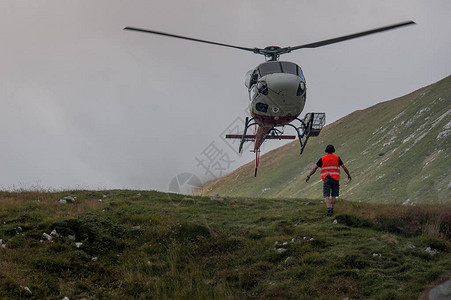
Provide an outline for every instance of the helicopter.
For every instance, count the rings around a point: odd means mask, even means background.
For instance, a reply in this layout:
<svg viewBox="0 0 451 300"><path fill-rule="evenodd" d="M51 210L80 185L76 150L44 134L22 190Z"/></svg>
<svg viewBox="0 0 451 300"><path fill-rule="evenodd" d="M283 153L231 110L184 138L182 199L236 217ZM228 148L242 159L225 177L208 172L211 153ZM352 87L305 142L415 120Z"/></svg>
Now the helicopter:
<svg viewBox="0 0 451 300"><path fill-rule="evenodd" d="M284 135L285 126L293 127L300 143L300 154L302 154L309 138L314 136L318 136L325 123L325 113L307 113L303 119L298 118L305 106L307 90L306 81L302 69L296 63L279 60L280 56L296 50L308 48L316 48L357 38L405 26L417 24L412 20L326 40L290 47L269 46L264 48L251 48L216 42L141 28L127 26L123 30L127 30L148 33L169 37L204 43L247 51L264 56L266 61L246 73L244 82L249 94L249 107L251 118L246 116L243 134L228 134L224 137L231 139L240 139L239 153L241 153L245 142L253 141L254 145L255 161L254 174L256 178L259 164L260 148L264 141L270 139L296 139L296 135ZM247 134L248 128L256 127L255 134ZM292 124L296 121L296 125Z"/></svg>

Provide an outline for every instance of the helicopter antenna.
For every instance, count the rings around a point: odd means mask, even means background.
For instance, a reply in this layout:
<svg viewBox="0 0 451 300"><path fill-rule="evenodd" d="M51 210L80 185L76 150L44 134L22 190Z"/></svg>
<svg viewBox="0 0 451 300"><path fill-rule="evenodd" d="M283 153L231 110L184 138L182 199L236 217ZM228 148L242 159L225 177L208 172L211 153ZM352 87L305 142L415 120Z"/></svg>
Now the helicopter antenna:
<svg viewBox="0 0 451 300"><path fill-rule="evenodd" d="M160 35L175 38L210 44L243 50L263 55L267 58L268 61L277 61L282 54L290 53L292 51L307 48L316 48L357 38L377 33L394 29L405 26L416 24L415 22L410 20L404 22L382 27L357 33L352 34L330 39L292 47L286 47L282 48L277 46L269 46L265 48L251 48L221 43L200 39L167 33L151 30L132 27L125 27L124 30L136 31Z"/></svg>

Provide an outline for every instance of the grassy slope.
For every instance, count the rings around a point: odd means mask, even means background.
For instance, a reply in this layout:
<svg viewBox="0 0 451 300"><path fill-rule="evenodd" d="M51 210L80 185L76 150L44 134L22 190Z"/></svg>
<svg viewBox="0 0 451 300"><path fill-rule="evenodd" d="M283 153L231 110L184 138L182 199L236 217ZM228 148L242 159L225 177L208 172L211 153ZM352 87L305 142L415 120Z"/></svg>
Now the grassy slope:
<svg viewBox="0 0 451 300"><path fill-rule="evenodd" d="M451 261L451 210L449 206L439 205L406 206L390 204L366 204L344 201L339 202L333 219L324 217L324 204L316 200L286 199L227 198L221 201L213 201L205 197L184 198L184 196L142 191L75 191L70 194L77 197L76 203L59 204L57 200L68 193L12 193L0 192L0 238L7 247L0 249L0 299L34 298L39 299L60 299L67 295L70 299L260 299L340 299L347 297L354 299L416 299L430 283L449 275ZM50 242L41 236L44 232L49 233L55 229L62 236ZM437 254L431 255L424 251L428 247L438 250ZM84 243L78 250L75 241ZM67 235L75 235L76 241L69 239Z"/></svg>
<svg viewBox="0 0 451 300"><path fill-rule="evenodd" d="M206 194L215 194L248 197L252 196L263 197L300 197L317 198L321 196L319 171L308 185L304 181L305 177L323 153L326 145L331 143L336 146L337 151L352 174L354 180L350 183L342 182L341 196L346 199L360 201L395 202L425 202L434 203L451 201L451 165L447 163L450 159L451 123L451 76L439 82L397 99L381 103L364 110L354 112L326 127L318 138L311 138L302 156L298 156L299 146L297 141L265 154L262 158L258 178L253 177L253 163L249 164L216 181L207 184L202 192Z"/></svg>

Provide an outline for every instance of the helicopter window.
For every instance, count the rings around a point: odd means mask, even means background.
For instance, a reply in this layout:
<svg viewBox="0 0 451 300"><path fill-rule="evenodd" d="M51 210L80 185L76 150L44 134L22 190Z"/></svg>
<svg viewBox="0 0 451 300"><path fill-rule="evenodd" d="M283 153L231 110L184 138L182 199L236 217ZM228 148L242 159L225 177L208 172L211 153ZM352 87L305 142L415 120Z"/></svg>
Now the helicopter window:
<svg viewBox="0 0 451 300"><path fill-rule="evenodd" d="M255 84L256 82L257 84L258 77L258 73L255 69L251 76L250 84L251 86Z"/></svg>
<svg viewBox="0 0 451 300"><path fill-rule="evenodd" d="M282 73L282 71L281 66L279 62L266 62L268 63L261 64L258 68L258 69L260 73L260 77L266 76L266 75L274 73Z"/></svg>
<svg viewBox="0 0 451 300"><path fill-rule="evenodd" d="M250 101L254 100L254 99L258 94L258 90L256 86L254 84L254 87L253 85L249 91L249 97Z"/></svg>
<svg viewBox="0 0 451 300"><path fill-rule="evenodd" d="M293 74L296 75L300 75L296 72L298 71L298 66L296 64L288 62L280 62L280 63L282 67L282 72L285 73Z"/></svg>
<svg viewBox="0 0 451 300"><path fill-rule="evenodd" d="M302 70L298 65L297 67L298 71L298 75L303 79L301 80L305 82L305 78Z"/></svg>
<svg viewBox="0 0 451 300"><path fill-rule="evenodd" d="M262 64L258 67L258 70L260 74L260 77L267 76L265 75L276 73L286 73L295 75L300 76L303 78L302 71L296 64L289 62L282 62L276 61L278 62L269 62Z"/></svg>
<svg viewBox="0 0 451 300"><path fill-rule="evenodd" d="M304 94L305 92L305 83L302 81L301 81L298 87L297 94L297 96L300 96Z"/></svg>

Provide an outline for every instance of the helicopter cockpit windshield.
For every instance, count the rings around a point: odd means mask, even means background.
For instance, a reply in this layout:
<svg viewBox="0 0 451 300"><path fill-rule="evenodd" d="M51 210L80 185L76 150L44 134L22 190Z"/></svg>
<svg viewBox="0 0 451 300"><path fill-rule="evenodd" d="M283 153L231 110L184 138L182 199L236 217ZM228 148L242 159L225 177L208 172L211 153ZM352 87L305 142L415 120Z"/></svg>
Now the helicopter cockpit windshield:
<svg viewBox="0 0 451 300"><path fill-rule="evenodd" d="M302 78L303 82L305 80L301 68L297 65L295 63L283 61L270 61L272 62L267 62L262 64L258 66L259 77L261 77L265 76L269 74L278 73L286 73L296 75Z"/></svg>

